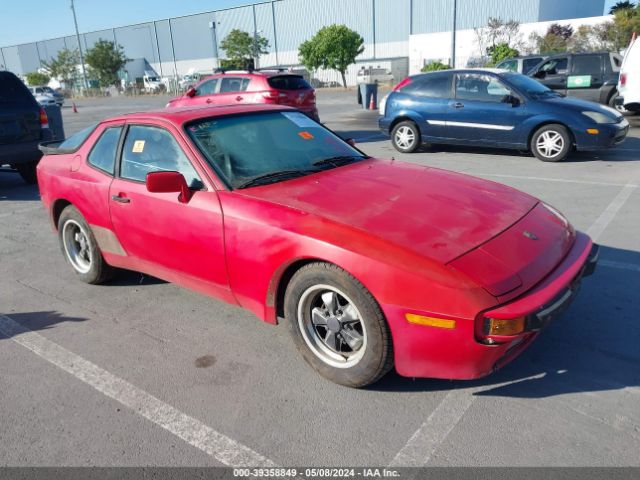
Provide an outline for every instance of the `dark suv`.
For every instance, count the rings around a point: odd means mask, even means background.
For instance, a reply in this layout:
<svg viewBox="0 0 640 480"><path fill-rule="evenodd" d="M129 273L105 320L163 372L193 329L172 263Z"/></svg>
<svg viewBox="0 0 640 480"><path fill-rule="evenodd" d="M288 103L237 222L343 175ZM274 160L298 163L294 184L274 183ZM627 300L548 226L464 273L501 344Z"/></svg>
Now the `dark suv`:
<svg viewBox="0 0 640 480"><path fill-rule="evenodd" d="M615 107L615 100L618 94L617 87L622 58L619 54L609 52L574 54L568 53L551 56L532 70L528 75L535 78L549 88L563 94Z"/></svg>
<svg viewBox="0 0 640 480"><path fill-rule="evenodd" d="M21 80L12 73L5 71L0 71L0 166L7 165L17 170L26 182L32 184L36 183L36 166L42 155L38 148L40 142L51 140L52 136L46 112L36 101L33 96Z"/></svg>

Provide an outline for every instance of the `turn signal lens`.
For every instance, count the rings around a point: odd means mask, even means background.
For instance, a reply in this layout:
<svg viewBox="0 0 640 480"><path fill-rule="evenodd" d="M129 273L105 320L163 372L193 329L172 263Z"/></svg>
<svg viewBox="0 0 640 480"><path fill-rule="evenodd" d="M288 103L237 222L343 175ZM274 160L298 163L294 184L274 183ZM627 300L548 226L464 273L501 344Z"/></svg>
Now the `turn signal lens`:
<svg viewBox="0 0 640 480"><path fill-rule="evenodd" d="M426 326L449 329L454 329L456 325L455 320L431 317L424 316L415 314L407 313L405 317L409 323Z"/></svg>
<svg viewBox="0 0 640 480"><path fill-rule="evenodd" d="M485 318L485 334L489 336L508 336L517 335L525 331L525 317L520 317L513 319L499 319Z"/></svg>
<svg viewBox="0 0 640 480"><path fill-rule="evenodd" d="M589 128L588 130L587 128L587 133L594 135L595 135L599 134L599 130L594 128Z"/></svg>

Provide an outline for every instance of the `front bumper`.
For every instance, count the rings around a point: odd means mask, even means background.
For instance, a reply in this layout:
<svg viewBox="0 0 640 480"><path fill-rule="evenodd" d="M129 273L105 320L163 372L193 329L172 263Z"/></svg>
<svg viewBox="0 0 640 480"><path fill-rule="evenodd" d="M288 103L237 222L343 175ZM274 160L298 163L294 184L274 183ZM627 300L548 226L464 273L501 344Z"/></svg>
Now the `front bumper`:
<svg viewBox="0 0 640 480"><path fill-rule="evenodd" d="M393 334L396 369L400 375L411 377L426 377L464 380L483 377L510 362L526 349L545 327L565 311L578 292L581 279L593 273L598 259L598 249L585 234L578 233L573 246L563 261L544 279L529 291L513 301L479 314L478 318L488 317L502 319L511 319L523 316L530 320L527 331L499 344L484 344L477 337L477 318L457 319L455 329L442 329L410 324L404 318L405 308L389 305L382 305Z"/></svg>
<svg viewBox="0 0 640 480"><path fill-rule="evenodd" d="M576 148L579 150L597 150L611 148L623 142L628 134L629 128L629 122L624 119L617 124L599 124L593 127L598 129L599 133L595 135L585 132L574 132L576 137Z"/></svg>

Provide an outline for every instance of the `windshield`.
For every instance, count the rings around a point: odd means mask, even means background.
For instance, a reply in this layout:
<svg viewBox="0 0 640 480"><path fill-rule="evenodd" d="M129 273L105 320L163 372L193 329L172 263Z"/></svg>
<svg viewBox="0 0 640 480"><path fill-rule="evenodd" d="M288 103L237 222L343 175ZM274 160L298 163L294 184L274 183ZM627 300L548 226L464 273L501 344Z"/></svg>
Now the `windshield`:
<svg viewBox="0 0 640 480"><path fill-rule="evenodd" d="M524 93L530 96L537 96L554 94L554 92L539 82L531 78L521 74L514 74L505 74L505 78L514 86L523 93Z"/></svg>
<svg viewBox="0 0 640 480"><path fill-rule="evenodd" d="M361 160L367 157L322 126L300 112L288 111L249 114L200 119L187 125L185 130L209 162L232 188L241 188L282 181L336 167Z"/></svg>

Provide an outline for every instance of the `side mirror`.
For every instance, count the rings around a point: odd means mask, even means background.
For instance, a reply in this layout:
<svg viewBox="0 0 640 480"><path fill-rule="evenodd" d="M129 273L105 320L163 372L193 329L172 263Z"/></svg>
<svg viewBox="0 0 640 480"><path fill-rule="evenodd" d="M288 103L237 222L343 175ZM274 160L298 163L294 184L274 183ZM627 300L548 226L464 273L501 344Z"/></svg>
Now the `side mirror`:
<svg viewBox="0 0 640 480"><path fill-rule="evenodd" d="M195 88L194 87L190 87L186 92L185 95L190 98L194 97L196 94L197 93Z"/></svg>
<svg viewBox="0 0 640 480"><path fill-rule="evenodd" d="M536 71L533 75L533 77L538 78L543 78L545 77L547 72L543 70L538 70L540 71Z"/></svg>
<svg viewBox="0 0 640 480"><path fill-rule="evenodd" d="M354 139L353 138L350 138L345 140L345 142L351 146L354 147L356 146L356 143Z"/></svg>
<svg viewBox="0 0 640 480"><path fill-rule="evenodd" d="M504 99L503 100L504 103L508 103L512 105L512 107L516 107L520 105L520 99L517 97L513 95L505 95Z"/></svg>
<svg viewBox="0 0 640 480"><path fill-rule="evenodd" d="M149 192L154 193L180 193L178 200L182 203L188 203L191 198L192 193L188 186L184 177L181 173L172 171L163 171L159 172L151 172L146 175L146 187Z"/></svg>

